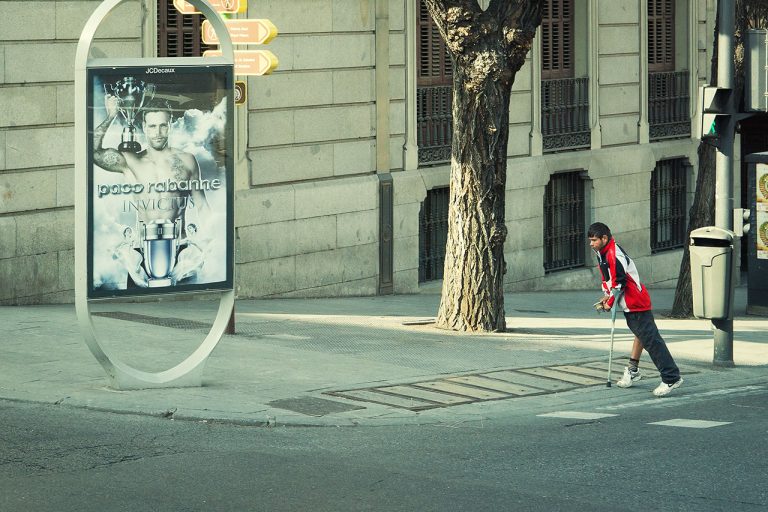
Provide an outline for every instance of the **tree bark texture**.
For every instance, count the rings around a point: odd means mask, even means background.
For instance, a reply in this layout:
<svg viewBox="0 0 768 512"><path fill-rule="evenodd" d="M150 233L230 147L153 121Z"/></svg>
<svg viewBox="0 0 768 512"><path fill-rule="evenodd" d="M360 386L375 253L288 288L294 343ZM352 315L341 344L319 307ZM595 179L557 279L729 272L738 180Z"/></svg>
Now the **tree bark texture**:
<svg viewBox="0 0 768 512"><path fill-rule="evenodd" d="M505 197L510 94L516 72L522 67L541 19L541 0L493 0L484 12L475 0L424 0L446 44L454 65L453 88L453 133L447 242L442 293L436 325L441 328L464 331L502 331L506 329L504 307L504 244L507 233L505 221Z"/></svg>

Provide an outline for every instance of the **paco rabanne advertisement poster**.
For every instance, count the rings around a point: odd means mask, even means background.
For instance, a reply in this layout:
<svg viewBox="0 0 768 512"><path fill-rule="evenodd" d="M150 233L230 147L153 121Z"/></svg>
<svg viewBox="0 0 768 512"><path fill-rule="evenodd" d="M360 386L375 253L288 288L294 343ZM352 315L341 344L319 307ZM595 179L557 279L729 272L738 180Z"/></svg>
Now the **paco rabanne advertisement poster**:
<svg viewBox="0 0 768 512"><path fill-rule="evenodd" d="M768 165L762 164L757 164L756 167L756 225L757 231L756 235L757 251L757 259L768 259Z"/></svg>
<svg viewBox="0 0 768 512"><path fill-rule="evenodd" d="M231 66L158 66L104 67L88 69L89 200L88 255L89 297L108 297L232 288L233 220L233 83Z"/></svg>

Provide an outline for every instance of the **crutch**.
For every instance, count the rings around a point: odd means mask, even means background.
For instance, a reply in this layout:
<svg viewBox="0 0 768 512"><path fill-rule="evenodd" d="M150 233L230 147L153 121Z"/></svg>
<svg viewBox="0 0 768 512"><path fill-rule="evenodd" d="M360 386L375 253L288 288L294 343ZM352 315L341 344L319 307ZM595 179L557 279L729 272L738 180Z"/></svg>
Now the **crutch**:
<svg viewBox="0 0 768 512"><path fill-rule="evenodd" d="M611 380L612 362L614 342L614 337L616 313L617 308L621 295L621 291L617 291L614 289L610 291L614 298L613 304L611 308L611 325L610 340L608 364L608 370L606 387L611 387Z"/></svg>

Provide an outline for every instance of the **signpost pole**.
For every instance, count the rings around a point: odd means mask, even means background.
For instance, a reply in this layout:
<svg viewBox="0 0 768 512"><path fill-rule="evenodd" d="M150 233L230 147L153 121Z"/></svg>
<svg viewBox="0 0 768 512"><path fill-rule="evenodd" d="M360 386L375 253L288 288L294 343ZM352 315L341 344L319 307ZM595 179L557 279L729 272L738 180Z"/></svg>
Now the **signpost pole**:
<svg viewBox="0 0 768 512"><path fill-rule="evenodd" d="M715 226L731 231L733 230L733 162L735 119L735 98L731 94L731 100L727 104L727 113L732 115L723 116L723 130L718 129L719 141L716 158ZM719 26L718 37L717 87L734 90L734 45L735 11L733 0L719 0L718 5ZM733 367L733 326L734 264L731 269L730 284L725 293L731 294L728 303L730 304L727 318L711 320L714 334L714 346L713 365L718 366Z"/></svg>

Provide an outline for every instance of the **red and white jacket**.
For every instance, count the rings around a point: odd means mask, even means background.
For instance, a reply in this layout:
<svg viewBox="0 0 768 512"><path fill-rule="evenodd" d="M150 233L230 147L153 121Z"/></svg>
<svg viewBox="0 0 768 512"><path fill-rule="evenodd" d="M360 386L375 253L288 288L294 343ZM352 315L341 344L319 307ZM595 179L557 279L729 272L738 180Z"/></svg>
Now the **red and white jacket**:
<svg viewBox="0 0 768 512"><path fill-rule="evenodd" d="M597 253L598 264L602 277L602 290L607 295L611 295L611 290L623 291L618 306L625 312L647 311L651 309L651 303L650 296L645 287L640 281L637 269L633 261L615 241L612 237L607 244ZM606 304L612 307L616 297L611 296Z"/></svg>

